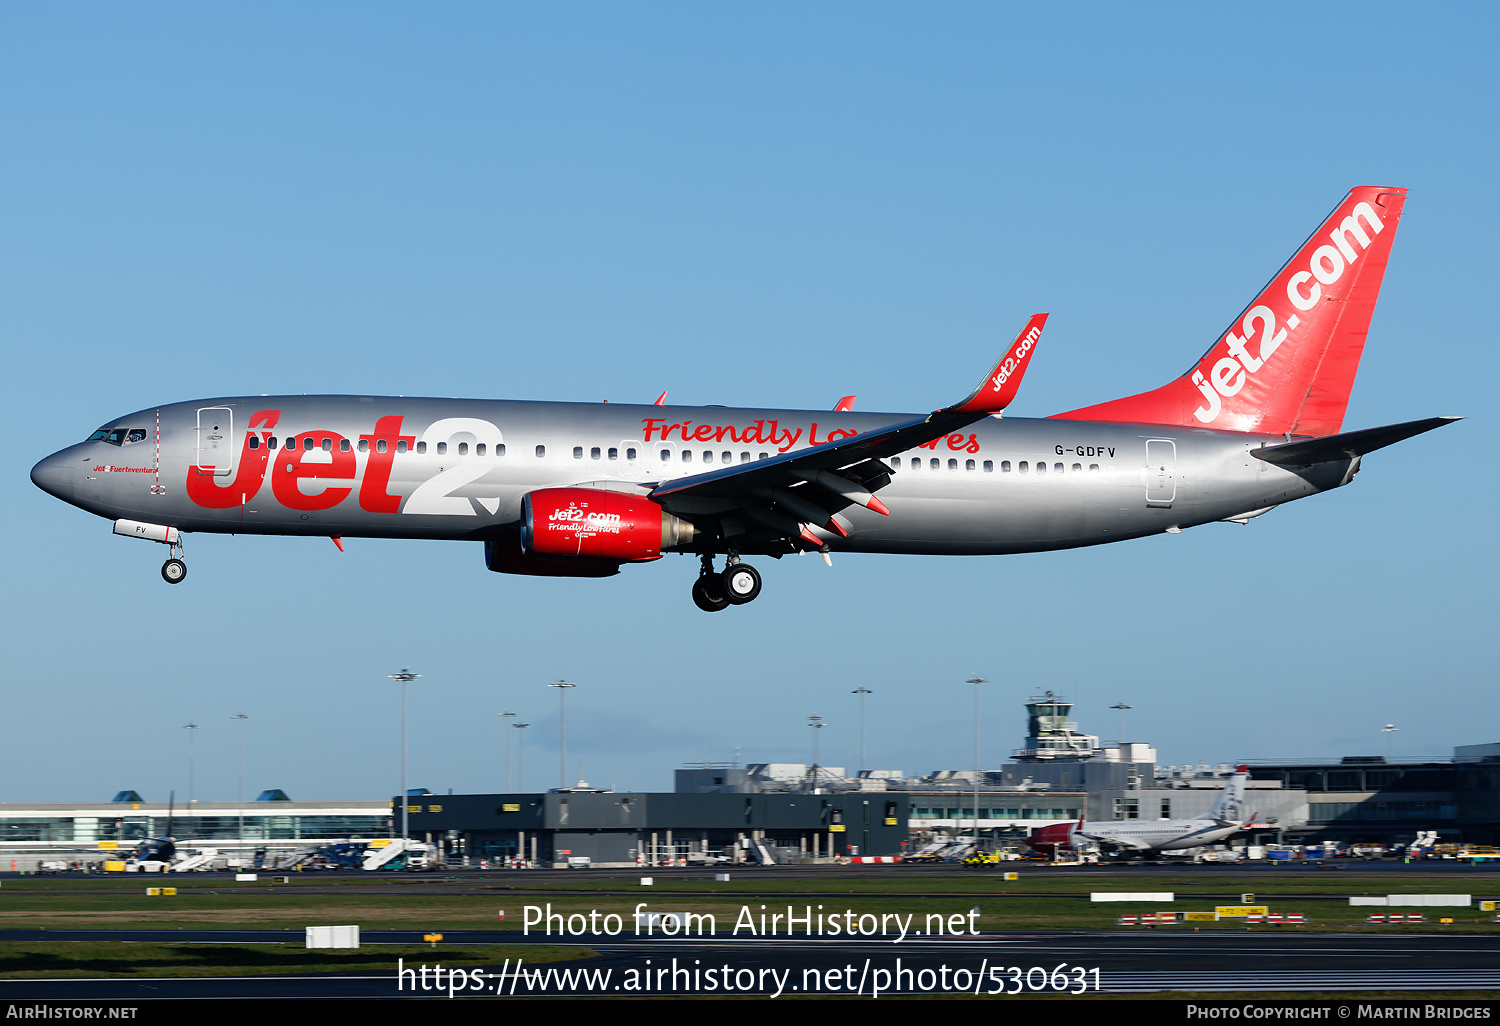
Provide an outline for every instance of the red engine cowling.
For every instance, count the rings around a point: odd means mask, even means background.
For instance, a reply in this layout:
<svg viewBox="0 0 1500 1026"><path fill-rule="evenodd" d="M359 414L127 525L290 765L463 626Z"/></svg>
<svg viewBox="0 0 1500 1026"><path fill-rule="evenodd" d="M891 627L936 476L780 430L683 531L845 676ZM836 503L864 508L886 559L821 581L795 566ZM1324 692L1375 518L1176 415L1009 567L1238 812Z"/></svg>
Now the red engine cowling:
<svg viewBox="0 0 1500 1026"><path fill-rule="evenodd" d="M1075 823L1053 825L1036 830L1027 838L1025 843L1034 850L1047 854L1073 849L1073 835Z"/></svg>
<svg viewBox="0 0 1500 1026"><path fill-rule="evenodd" d="M555 488L532 491L523 498L521 547L524 554L542 557L629 562L644 562L660 558L664 550L690 542L694 532L692 524L666 513L658 504L641 496L601 489L579 488Z"/></svg>

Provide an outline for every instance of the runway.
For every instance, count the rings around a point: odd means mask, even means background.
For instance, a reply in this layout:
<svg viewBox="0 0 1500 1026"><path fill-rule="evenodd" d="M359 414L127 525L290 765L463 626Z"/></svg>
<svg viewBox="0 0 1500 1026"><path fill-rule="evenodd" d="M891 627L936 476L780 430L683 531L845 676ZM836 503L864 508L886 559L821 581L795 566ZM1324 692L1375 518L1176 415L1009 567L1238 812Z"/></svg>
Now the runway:
<svg viewBox="0 0 1500 1026"><path fill-rule="evenodd" d="M449 934L429 960L392 965L391 971L188 979L0 980L0 1000L150 1001L168 999L358 999L555 996L794 996L812 994L855 996L958 993L1001 997L1124 993L1398 991L1438 995L1446 991L1500 991L1500 938L1466 935L1239 934L1222 930L1187 934L1098 932L989 933L967 938L773 939L621 937L590 943L598 958L544 966L521 961L460 970L442 968L443 948L475 943L546 943L546 939L489 932ZM209 943L286 940L285 931L110 931L111 938ZM366 933L364 945L414 942L417 933ZM50 941L67 939L68 931L46 931Z"/></svg>

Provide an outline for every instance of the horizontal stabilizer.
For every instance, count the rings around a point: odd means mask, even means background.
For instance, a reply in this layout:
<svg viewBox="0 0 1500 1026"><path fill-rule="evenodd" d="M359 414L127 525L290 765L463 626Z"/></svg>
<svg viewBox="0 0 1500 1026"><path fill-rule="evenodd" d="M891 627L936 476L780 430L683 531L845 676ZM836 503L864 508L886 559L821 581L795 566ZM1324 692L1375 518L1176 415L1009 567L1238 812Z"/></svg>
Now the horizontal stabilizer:
<svg viewBox="0 0 1500 1026"><path fill-rule="evenodd" d="M1455 416L1444 416L1270 446L1251 450L1251 455L1265 461L1284 466L1306 466L1324 462L1345 460L1360 456L1414 436L1463 419Z"/></svg>

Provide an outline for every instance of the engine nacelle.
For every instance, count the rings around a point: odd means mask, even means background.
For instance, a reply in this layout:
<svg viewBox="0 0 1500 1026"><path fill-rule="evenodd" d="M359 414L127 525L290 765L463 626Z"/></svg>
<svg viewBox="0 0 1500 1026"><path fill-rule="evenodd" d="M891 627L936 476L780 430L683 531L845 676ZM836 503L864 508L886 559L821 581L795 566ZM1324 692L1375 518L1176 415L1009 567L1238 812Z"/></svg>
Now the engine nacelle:
<svg viewBox="0 0 1500 1026"><path fill-rule="evenodd" d="M650 561L660 558L664 551L690 542L695 532L693 525L665 512L658 504L641 496L602 489L580 488L551 488L529 492L522 500L521 549L528 556L608 561L613 563Z"/></svg>

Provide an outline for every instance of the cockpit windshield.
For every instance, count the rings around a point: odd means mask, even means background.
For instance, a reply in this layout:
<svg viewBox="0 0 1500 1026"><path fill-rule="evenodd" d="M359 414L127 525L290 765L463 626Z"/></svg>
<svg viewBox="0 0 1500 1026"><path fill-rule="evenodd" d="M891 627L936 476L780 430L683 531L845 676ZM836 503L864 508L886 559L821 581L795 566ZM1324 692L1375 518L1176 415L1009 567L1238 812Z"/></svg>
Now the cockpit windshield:
<svg viewBox="0 0 1500 1026"><path fill-rule="evenodd" d="M114 427L116 428L102 428L91 434L87 441L103 441L113 445L120 446L144 441L148 435L146 429L136 428Z"/></svg>

